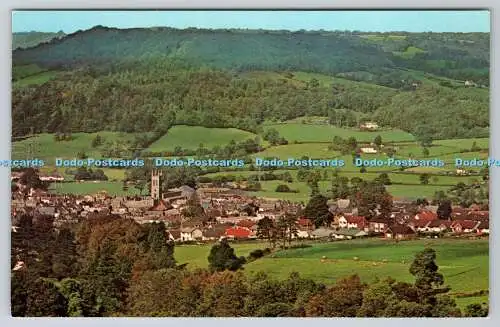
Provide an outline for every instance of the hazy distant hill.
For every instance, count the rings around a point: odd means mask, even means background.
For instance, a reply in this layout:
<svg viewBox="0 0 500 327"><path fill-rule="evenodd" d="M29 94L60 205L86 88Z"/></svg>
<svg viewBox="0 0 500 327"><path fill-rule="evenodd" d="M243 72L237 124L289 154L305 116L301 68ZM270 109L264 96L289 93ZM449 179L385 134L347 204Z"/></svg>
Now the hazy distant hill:
<svg viewBox="0 0 500 327"><path fill-rule="evenodd" d="M489 76L489 33L409 33L403 32L383 33L305 31L294 32L286 31L246 30L219 30L156 28L119 29L97 26L91 29L70 34L61 39L54 39L48 43L40 44L33 48L15 51L13 57L16 64L36 63L43 66L63 66L86 63L164 56L179 58L217 67L240 70L276 70L303 71L327 74L358 72L368 72L380 75L382 69L399 67L416 69L461 80L470 79L486 84Z"/></svg>
<svg viewBox="0 0 500 327"><path fill-rule="evenodd" d="M27 48L35 46L41 43L49 41L53 39L62 37L66 35L64 32L60 31L56 33L52 33L38 32L33 31L31 32L18 32L12 34L12 49L23 48Z"/></svg>

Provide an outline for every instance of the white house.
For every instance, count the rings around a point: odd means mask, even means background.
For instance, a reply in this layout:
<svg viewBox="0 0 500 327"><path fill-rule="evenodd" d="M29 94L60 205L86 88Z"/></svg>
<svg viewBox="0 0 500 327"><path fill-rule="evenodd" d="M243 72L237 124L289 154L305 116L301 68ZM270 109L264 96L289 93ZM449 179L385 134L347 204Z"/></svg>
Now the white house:
<svg viewBox="0 0 500 327"><path fill-rule="evenodd" d="M373 122L366 122L363 124L361 124L361 128L364 129L375 130L379 128L377 127L379 127L377 123Z"/></svg>
<svg viewBox="0 0 500 327"><path fill-rule="evenodd" d="M360 149L362 153L371 154L376 154L377 152L377 150L372 147L362 147L364 148L360 148Z"/></svg>
<svg viewBox="0 0 500 327"><path fill-rule="evenodd" d="M257 213L257 220L259 220L265 217L267 217L273 220L275 220L279 218L282 214L282 212L278 211L261 211Z"/></svg>
<svg viewBox="0 0 500 327"><path fill-rule="evenodd" d="M306 230L300 230L300 228L297 232L297 236L295 237L300 238L311 238L312 236L311 232Z"/></svg>
<svg viewBox="0 0 500 327"><path fill-rule="evenodd" d="M348 223L346 218L343 216L338 219L338 226L341 228L346 228L348 227Z"/></svg>
<svg viewBox="0 0 500 327"><path fill-rule="evenodd" d="M181 241L191 241L198 240L202 239L203 235L203 234L201 230L202 229L189 227L190 228L182 228L181 231L180 237Z"/></svg>

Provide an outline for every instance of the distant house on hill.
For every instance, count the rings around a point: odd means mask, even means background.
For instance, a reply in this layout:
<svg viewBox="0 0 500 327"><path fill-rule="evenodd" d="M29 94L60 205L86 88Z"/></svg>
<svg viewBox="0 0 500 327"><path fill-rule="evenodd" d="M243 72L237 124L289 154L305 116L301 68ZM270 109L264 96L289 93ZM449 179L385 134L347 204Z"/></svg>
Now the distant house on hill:
<svg viewBox="0 0 500 327"><path fill-rule="evenodd" d="M39 176L39 179L42 181L53 182L57 182L64 181L64 177L61 174L57 173L53 173L48 175L43 175Z"/></svg>
<svg viewBox="0 0 500 327"><path fill-rule="evenodd" d="M467 87L475 87L476 85L473 81L467 80L464 82L464 86Z"/></svg>
<svg viewBox="0 0 500 327"><path fill-rule="evenodd" d="M363 130L371 130L369 131L377 130L379 127L377 123L373 122L365 122L360 125L360 129Z"/></svg>
<svg viewBox="0 0 500 327"><path fill-rule="evenodd" d="M371 147L362 147L364 148L360 148L360 150L362 153L369 154L376 154L377 152L377 150L375 148Z"/></svg>

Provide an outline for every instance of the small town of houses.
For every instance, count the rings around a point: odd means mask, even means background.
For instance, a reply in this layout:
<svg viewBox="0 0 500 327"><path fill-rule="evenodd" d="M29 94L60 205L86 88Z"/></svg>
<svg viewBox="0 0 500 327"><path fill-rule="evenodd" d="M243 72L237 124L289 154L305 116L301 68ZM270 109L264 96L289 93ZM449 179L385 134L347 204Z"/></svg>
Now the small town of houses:
<svg viewBox="0 0 500 327"><path fill-rule="evenodd" d="M420 207L416 213L411 213L412 202L394 199L393 212L387 217L377 216L369 219L358 214L358 209L352 206L349 200L329 200L328 205L333 217L332 224L315 228L312 218L298 214L304 207L287 201L259 199L232 192L229 188L211 188L207 191L202 187L196 190L188 186L167 190L159 200L148 197L112 197L103 192L90 196L65 195L58 196L39 190L30 190L27 196L13 191L11 204L12 214L12 227L14 232L21 215L25 213L32 214L35 219L52 216L56 227L77 223L92 216L107 215L111 214L133 219L140 223L163 222L167 229L169 239L176 242L194 242L215 241L225 237L231 240L257 239L257 222L265 217L276 220L285 215L293 214L297 216L296 229L293 238L314 239L343 240L369 236L400 240L429 235L461 235L465 234L482 235L489 235L489 213L476 206L468 208L454 207L449 220L438 219L436 206ZM188 200L196 193L205 214L203 219L195 217L184 217L183 212Z"/></svg>

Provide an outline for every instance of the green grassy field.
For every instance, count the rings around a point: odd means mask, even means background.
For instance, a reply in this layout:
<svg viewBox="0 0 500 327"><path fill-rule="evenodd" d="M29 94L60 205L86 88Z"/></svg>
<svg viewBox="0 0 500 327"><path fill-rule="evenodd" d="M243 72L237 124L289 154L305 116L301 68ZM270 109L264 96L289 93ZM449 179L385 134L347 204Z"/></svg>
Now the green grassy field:
<svg viewBox="0 0 500 327"><path fill-rule="evenodd" d="M127 192L122 190L122 182L97 181L99 182L76 182L56 183L52 183L50 187L51 191L57 194L74 194L81 195L94 194L101 191L106 191L110 195L115 196L132 195L139 194L139 191L131 186L130 185Z"/></svg>
<svg viewBox="0 0 500 327"><path fill-rule="evenodd" d="M229 144L231 140L239 142L249 139L253 139L258 135L234 128L208 128L196 126L174 126L162 137L148 147L147 151L156 152L171 151L178 146L184 149L197 149L201 143L206 148L210 149L216 146L220 146L222 147Z"/></svg>
<svg viewBox="0 0 500 327"><path fill-rule="evenodd" d="M483 149L488 149L489 147L489 138L472 138L470 139L458 139L438 140L434 141L433 144L445 146L449 146L454 147L461 149L470 149L475 141L477 146Z"/></svg>
<svg viewBox="0 0 500 327"><path fill-rule="evenodd" d="M275 198L292 201L299 201L307 202L310 196L310 189L306 183L300 182L296 182L288 183L281 181L261 181L262 190L255 192L248 192L249 195L266 198ZM291 189L299 191L298 193L291 193L275 192L276 187L281 184L287 184ZM330 182L318 182L320 189L325 194L330 187Z"/></svg>
<svg viewBox="0 0 500 327"><path fill-rule="evenodd" d="M396 130L371 132L361 131L358 129L350 129L340 128L328 125L313 125L294 123L282 124L266 125L265 128L275 128L279 133L282 136L290 142L296 141L308 143L321 142L331 142L334 136L339 136L344 138L355 137L358 141L367 142L372 142L377 135L380 135L385 142L396 142L413 141L414 137L410 134L403 131Z"/></svg>
<svg viewBox="0 0 500 327"><path fill-rule="evenodd" d="M410 46L403 52L392 52L396 55L406 59L409 59L413 58L416 54L427 52L422 49L416 47Z"/></svg>
<svg viewBox="0 0 500 327"><path fill-rule="evenodd" d="M432 158L436 157L438 158L442 156L447 155L454 153L460 152L461 148L459 148L457 142L457 146L447 145L434 145L426 149L429 151L429 155L424 156L423 152L424 148L417 144L408 144L400 145L402 144L397 145L396 156L400 157L404 157L406 158L411 156L414 158Z"/></svg>
<svg viewBox="0 0 500 327"><path fill-rule="evenodd" d="M443 191L445 192L451 187L447 186L432 185L432 182L430 182L430 185L387 185L387 191L392 195L399 198L403 198L412 200L419 198L432 198L437 191Z"/></svg>
<svg viewBox="0 0 500 327"><path fill-rule="evenodd" d="M424 197L432 197L436 191L446 191L452 186L460 182L467 184L474 178L479 177L467 176L437 176L437 181L432 175L427 185L422 185L419 178L419 174L406 173L400 172L388 172L388 176L393 184L387 186L388 191L395 197L413 199ZM306 183L297 181L297 170L289 170L294 182L288 183L281 181L261 181L262 190L257 192L249 192L250 195L268 198L278 198L293 201L302 201L306 202L309 198L310 190ZM349 178L358 177L364 180L373 180L381 174L370 172L373 168L368 168L368 172L360 174L359 169L355 171L350 171L344 168L338 170L339 176ZM218 176L229 176L227 175L246 177L259 173L258 171L239 170L231 172L221 172L208 174L204 175L212 178ZM300 191L298 193L287 193L275 192L276 187L280 184L286 184L292 189ZM331 185L330 181L321 181L319 184L321 192L327 192ZM288 171L280 169L272 172L278 174ZM334 169L327 168L330 177ZM436 172L435 169L425 171L428 173Z"/></svg>
<svg viewBox="0 0 500 327"><path fill-rule="evenodd" d="M40 134L25 140L14 142L12 146L12 159L25 159L26 154L30 152L30 146L32 149L33 157L46 160L46 165L55 165L55 157L70 159L75 158L79 152L84 152L90 157L102 158L101 151L107 145L102 145L96 148L92 148L91 144L96 135L100 135L104 139L104 143L122 140L132 140L136 134L130 133L108 132L104 131L96 133L73 133L71 141L54 141L54 134Z"/></svg>
<svg viewBox="0 0 500 327"><path fill-rule="evenodd" d="M291 157L296 158L300 158L305 155L309 156L310 158L321 159L335 158L335 157L339 156L339 153L328 149L329 144L325 143L306 143L302 144L292 144L276 146L273 146L266 149L265 150L254 155L254 157L258 157L262 158L267 157L272 157L279 158L285 160Z"/></svg>
<svg viewBox="0 0 500 327"><path fill-rule="evenodd" d="M452 166L453 169L455 169L455 159L458 158L465 160L475 159L487 159L488 157L488 153L484 152L468 152L464 153L455 153L447 155L441 156L440 159L444 161L446 163Z"/></svg>
<svg viewBox="0 0 500 327"><path fill-rule="evenodd" d="M121 181L124 179L125 175L125 169L107 168L101 168L106 176L108 177L108 181ZM68 170L65 168L56 168L53 166L46 166L40 168L40 172L44 174L49 174L55 172L56 172L64 176L66 180L71 180L73 179L73 175L68 173Z"/></svg>
<svg viewBox="0 0 500 327"><path fill-rule="evenodd" d="M278 181L261 181L262 190L257 192L248 192L248 194L259 197L280 199L292 201L307 202L310 197L310 188L304 183L299 182L285 183L292 189L298 190L298 193L288 193L274 192L278 184L285 184L284 182ZM436 185L432 185L432 180L429 185L421 185L417 184L411 185L388 185L387 188L388 192L395 197L400 198L405 198L409 200L420 198L432 198L437 191L447 191L451 186ZM321 192L326 193L330 186L330 182L320 182L319 184Z"/></svg>
<svg viewBox="0 0 500 327"><path fill-rule="evenodd" d="M451 293L464 292L471 292L489 289L489 248L487 240L464 240L446 239L405 241L397 243L381 239L366 239L323 243L313 243L312 247L280 251L246 265L244 272L249 273L263 271L276 278L285 278L294 271L299 273L303 276L327 284L333 284L339 278L353 274L357 274L366 282L371 282L376 278L392 277L397 280L411 282L414 278L408 271L415 254L427 247L431 247L437 251L437 263L445 279L445 284L452 288ZM182 245L176 247L175 252L176 260L180 263L188 263L188 267L192 268L208 266L207 258L211 245L186 246ZM259 242L249 243L232 243L237 256L246 255L254 249L269 247L267 243ZM464 305L474 302L486 301L487 297L478 298L463 298L458 301ZM322 262L323 255L328 259ZM360 259L355 261L354 256Z"/></svg>

